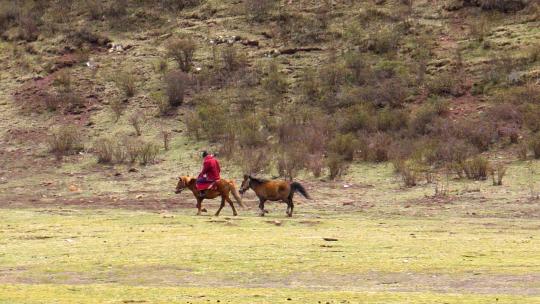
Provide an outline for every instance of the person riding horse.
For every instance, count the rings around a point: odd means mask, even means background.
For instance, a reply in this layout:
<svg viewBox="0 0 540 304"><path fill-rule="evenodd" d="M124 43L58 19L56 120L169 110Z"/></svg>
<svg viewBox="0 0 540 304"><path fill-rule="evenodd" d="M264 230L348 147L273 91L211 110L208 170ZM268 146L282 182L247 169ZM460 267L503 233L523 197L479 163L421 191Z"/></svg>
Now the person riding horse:
<svg viewBox="0 0 540 304"><path fill-rule="evenodd" d="M208 189L216 182L220 180L220 166L218 161L213 155L208 153L207 151L203 151L202 155L203 159L203 165L202 170L198 176L196 183L197 190L199 190L201 198L204 198Z"/></svg>

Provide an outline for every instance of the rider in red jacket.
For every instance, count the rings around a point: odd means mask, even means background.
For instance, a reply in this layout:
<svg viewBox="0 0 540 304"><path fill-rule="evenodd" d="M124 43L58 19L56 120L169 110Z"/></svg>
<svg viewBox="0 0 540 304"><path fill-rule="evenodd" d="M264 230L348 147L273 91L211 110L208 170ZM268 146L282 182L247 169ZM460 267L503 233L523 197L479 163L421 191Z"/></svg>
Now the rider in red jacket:
<svg viewBox="0 0 540 304"><path fill-rule="evenodd" d="M212 184L220 179L220 166L218 161L213 155L209 154L205 151L202 153L203 159L203 166L202 170L197 179L196 186L200 193L200 197L204 197L206 195L206 191Z"/></svg>

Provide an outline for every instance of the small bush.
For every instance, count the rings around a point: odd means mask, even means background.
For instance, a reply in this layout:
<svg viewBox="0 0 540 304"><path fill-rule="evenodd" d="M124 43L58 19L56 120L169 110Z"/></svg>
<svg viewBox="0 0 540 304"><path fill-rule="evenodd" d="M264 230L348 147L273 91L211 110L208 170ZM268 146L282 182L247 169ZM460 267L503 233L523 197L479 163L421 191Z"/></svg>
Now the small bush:
<svg viewBox="0 0 540 304"><path fill-rule="evenodd" d="M467 178L473 180L485 180L490 172L490 164L488 160L481 156L477 156L464 162L462 165L463 170Z"/></svg>
<svg viewBox="0 0 540 304"><path fill-rule="evenodd" d="M179 70L174 70L166 74L165 78L166 88L166 92L170 106L176 107L182 104L184 97L186 86L188 79L187 75L183 72Z"/></svg>
<svg viewBox="0 0 540 304"><path fill-rule="evenodd" d="M430 126L435 119L439 116L439 112L437 108L432 104L427 103L421 106L411 120L410 125L414 133L423 135L428 134L430 130Z"/></svg>
<svg viewBox="0 0 540 304"><path fill-rule="evenodd" d="M528 104L524 106L522 111L523 115L523 120L524 124L527 128L533 132L537 132L540 131L540 105L536 104Z"/></svg>
<svg viewBox="0 0 540 304"><path fill-rule="evenodd" d="M536 159L540 159L540 133L538 133L534 135L529 139L529 148L532 150L534 158Z"/></svg>
<svg viewBox="0 0 540 304"><path fill-rule="evenodd" d="M268 18L272 10L276 7L277 3L275 0L245 0L244 5L245 13L251 20L259 22L263 21Z"/></svg>
<svg viewBox="0 0 540 304"><path fill-rule="evenodd" d="M40 21L38 16L33 12L25 12L20 15L18 19L19 29L19 39L21 39L30 42L37 40L39 33L39 29L38 25Z"/></svg>
<svg viewBox="0 0 540 304"><path fill-rule="evenodd" d="M168 56L173 58L178 64L180 69L184 72L189 72L192 67L194 54L197 48L197 45L193 39L189 36L185 37L172 39L166 46Z"/></svg>
<svg viewBox="0 0 540 304"><path fill-rule="evenodd" d="M243 171L249 173L255 174L265 172L269 168L270 164L270 156L267 150L263 148L243 148L238 153L238 160L241 165Z"/></svg>
<svg viewBox="0 0 540 304"><path fill-rule="evenodd" d="M377 129L380 131L397 131L403 129L407 127L409 118L408 113L404 110L399 109L397 110L393 110L389 108L385 108L385 109L377 113Z"/></svg>
<svg viewBox="0 0 540 304"><path fill-rule="evenodd" d="M200 129L206 137L211 141L216 142L224 136L227 131L227 128L230 122L228 108L216 102L210 100L203 103L198 104L196 108L197 117L195 119L199 119Z"/></svg>
<svg viewBox="0 0 540 304"><path fill-rule="evenodd" d="M390 156L390 151L392 140L387 134L379 132L370 139L367 148L367 158L366 160L374 162L384 162L389 160Z"/></svg>
<svg viewBox="0 0 540 304"><path fill-rule="evenodd" d="M132 97L135 95L137 86L136 81L136 79L134 71L133 71L123 70L125 71L121 71L114 76L113 79L119 89L123 91L128 98Z"/></svg>
<svg viewBox="0 0 540 304"><path fill-rule="evenodd" d="M344 174L348 166L348 164L341 155L333 153L330 153L327 157L325 162L327 167L328 167L328 177L332 180L336 179Z"/></svg>
<svg viewBox="0 0 540 304"><path fill-rule="evenodd" d="M348 108L342 112L335 113L337 114L335 115L340 117L339 121L339 127L342 132L354 132L362 130L368 131L372 131L378 123L376 119L377 118L375 110L371 106L362 104L360 105L356 105Z"/></svg>
<svg viewBox="0 0 540 304"><path fill-rule="evenodd" d="M111 112L113 116L114 122L118 122L122 114L124 106L122 100L119 98L113 98L110 102L110 106Z"/></svg>
<svg viewBox="0 0 540 304"><path fill-rule="evenodd" d="M186 8L189 8L197 6L201 3L201 0L159 0L159 2L165 10L166 9L170 9L174 11L180 11Z"/></svg>
<svg viewBox="0 0 540 304"><path fill-rule="evenodd" d="M417 172L415 167L411 162L407 161L398 164L398 169L397 169L401 176L405 186L408 187L413 187L417 185Z"/></svg>
<svg viewBox="0 0 540 304"><path fill-rule="evenodd" d="M479 0L478 3L481 8L485 10L497 10L503 12L511 12L520 10L526 7L529 1L525 0Z"/></svg>
<svg viewBox="0 0 540 304"><path fill-rule="evenodd" d="M202 123L198 116L199 115L195 112L189 112L185 114L185 123L187 131L187 135L198 140L201 139L202 125Z"/></svg>
<svg viewBox="0 0 540 304"><path fill-rule="evenodd" d="M247 56L243 53L239 53L238 48L234 45L228 45L221 49L221 68L226 74L230 74L237 71L244 69L247 65Z"/></svg>
<svg viewBox="0 0 540 304"><path fill-rule="evenodd" d="M502 185L502 181L506 173L507 167L502 163L498 163L491 168L492 181L494 186L500 186Z"/></svg>
<svg viewBox="0 0 540 304"><path fill-rule="evenodd" d="M141 113L137 112L135 113L133 113L129 118L129 123L131 124L135 131L137 136L141 136L142 132L142 126L144 117Z"/></svg>
<svg viewBox="0 0 540 304"><path fill-rule="evenodd" d="M342 156L344 161L353 161L355 153L358 147L358 140L353 134L349 133L344 135L340 134L336 135L328 144L328 149L329 153L331 153Z"/></svg>
<svg viewBox="0 0 540 304"><path fill-rule="evenodd" d="M267 76L263 79L262 84L264 88L272 97L277 98L281 97L288 89L288 84L286 78L283 74L279 72L277 63L273 61L268 65L268 71Z"/></svg>
<svg viewBox="0 0 540 304"><path fill-rule="evenodd" d="M109 164L113 162L115 151L117 148L115 142L110 138L100 138L94 143L93 148L94 153L96 154L98 163L107 164Z"/></svg>
<svg viewBox="0 0 540 304"><path fill-rule="evenodd" d="M105 12L105 8L101 0L87 0L86 2L85 0L86 10L88 13L90 20L99 20L104 16Z"/></svg>
<svg viewBox="0 0 540 304"><path fill-rule="evenodd" d="M522 143L519 144L517 148L517 155L519 160L523 161L527 160L528 152L529 151L528 146L527 144L522 142Z"/></svg>
<svg viewBox="0 0 540 304"><path fill-rule="evenodd" d="M172 134L170 131L164 130L162 129L160 133L162 138L164 150L167 151L169 150L169 147Z"/></svg>
<svg viewBox="0 0 540 304"><path fill-rule="evenodd" d="M397 51L400 41L400 34L396 27L384 27L372 33L367 41L366 49L378 54L384 54Z"/></svg>
<svg viewBox="0 0 540 304"><path fill-rule="evenodd" d="M142 143L140 140L131 138L132 137L125 137L122 141L122 143L125 149L126 153L126 157L132 165L137 159L138 159L141 152L141 149Z"/></svg>
<svg viewBox="0 0 540 304"><path fill-rule="evenodd" d="M171 106L168 99L164 96L160 94L153 94L152 98L154 102L158 109L157 116L164 116L168 115L171 109Z"/></svg>
<svg viewBox="0 0 540 304"><path fill-rule="evenodd" d="M83 146L80 133L77 127L68 125L64 125L66 126L61 126L54 130L48 138L47 142L49 147L49 151L55 155L58 160L61 160L63 156L75 153L83 150Z"/></svg>
<svg viewBox="0 0 540 304"><path fill-rule="evenodd" d="M460 76L452 73L447 72L443 72L438 75L434 77L427 82L427 86L431 94L436 95L451 95L457 97L462 96L465 92L463 85L463 81Z"/></svg>
<svg viewBox="0 0 540 304"><path fill-rule="evenodd" d="M154 163L159 152L159 146L151 142L146 142L148 143L144 143L140 146L139 155L139 161L141 165L145 165L149 164Z"/></svg>

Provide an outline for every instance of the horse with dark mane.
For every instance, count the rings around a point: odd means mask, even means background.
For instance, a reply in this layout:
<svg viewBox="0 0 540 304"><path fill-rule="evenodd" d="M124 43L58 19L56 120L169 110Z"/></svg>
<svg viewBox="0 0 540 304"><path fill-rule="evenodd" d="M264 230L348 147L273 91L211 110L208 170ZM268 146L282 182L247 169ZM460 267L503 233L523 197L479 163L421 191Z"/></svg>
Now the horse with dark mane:
<svg viewBox="0 0 540 304"><path fill-rule="evenodd" d="M245 207L240 196L237 191L234 181L232 180L221 179L215 182L215 186L207 190L205 196L201 197L200 193L196 186L196 178L189 176L181 176L178 181L175 192L177 194L181 193L185 189L190 189L197 201L197 208L198 210L197 215L201 215L202 203L203 199L213 199L219 196L221 197L221 204L215 215L215 216L219 216L220 212L224 206L227 200L233 211L233 215L236 216L237 212L232 201L229 196L231 192L237 203L244 208Z"/></svg>
<svg viewBox="0 0 540 304"><path fill-rule="evenodd" d="M292 217L294 207L293 198L295 192L298 192L307 199L311 199L304 187L299 183L280 180L268 180L254 177L246 174L240 188L240 194L244 193L251 188L256 194L259 199L260 216L264 216L265 212L264 205L266 201L284 201L287 205L286 214L290 217Z"/></svg>

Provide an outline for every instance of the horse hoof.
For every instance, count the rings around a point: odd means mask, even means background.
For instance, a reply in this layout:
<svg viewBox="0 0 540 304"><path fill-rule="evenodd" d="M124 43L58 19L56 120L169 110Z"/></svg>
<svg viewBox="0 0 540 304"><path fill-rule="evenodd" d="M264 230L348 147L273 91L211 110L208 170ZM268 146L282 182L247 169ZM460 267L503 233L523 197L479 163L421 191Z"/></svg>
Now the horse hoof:
<svg viewBox="0 0 540 304"><path fill-rule="evenodd" d="M239 214L235 213L234 212L233 216L237 216Z"/></svg>

